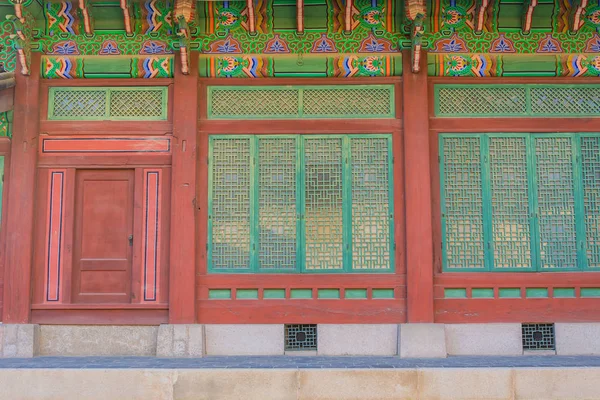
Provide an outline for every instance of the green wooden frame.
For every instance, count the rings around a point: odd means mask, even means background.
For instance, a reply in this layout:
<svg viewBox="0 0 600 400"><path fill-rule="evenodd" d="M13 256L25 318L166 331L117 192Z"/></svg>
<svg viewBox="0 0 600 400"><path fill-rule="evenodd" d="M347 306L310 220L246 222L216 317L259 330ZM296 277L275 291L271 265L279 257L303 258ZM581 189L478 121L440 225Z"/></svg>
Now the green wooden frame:
<svg viewBox="0 0 600 400"><path fill-rule="evenodd" d="M438 84L434 85L434 112L436 117L459 118L465 117L476 118L503 117L598 117L600 114L600 106L598 106L598 110L585 113L574 113L566 112L562 113L552 112L536 112L532 110L532 89L540 89L540 88L568 90L577 89L598 89L598 96L594 99L590 98L589 101L594 101L600 105L600 84L590 84L585 84L483 84L471 84L467 86L463 84ZM523 89L523 96L521 100L524 106L524 112L518 113L499 112L495 113L486 113L479 110L474 110L468 113L446 113L441 111L441 103L443 100L440 91L443 89L487 89L491 91L498 89L511 89Z"/></svg>
<svg viewBox="0 0 600 400"><path fill-rule="evenodd" d="M581 139L587 137L600 138L600 133L568 133L546 134L511 133L492 133L488 134L439 134L439 151L440 193L442 240L442 266L444 272L538 272L599 271L600 267L592 267L588 266L586 227L584 207L584 192L582 174L582 162ZM529 268L509 268L505 267L497 268L494 264L494 247L492 231L492 221L489 154L489 138L506 138L516 137L525 139L526 144L529 220L531 264ZM447 263L447 237L445 188L446 176L444 169L444 139L449 138L473 138L474 136L480 139L482 196L483 239L484 243L485 263L483 268L448 268ZM541 267L541 244L538 197L537 160L535 148L535 140L540 138L569 138L571 142L571 157L573 180L574 219L577 267L573 268L559 267Z"/></svg>
<svg viewBox="0 0 600 400"><path fill-rule="evenodd" d="M353 134L347 135L213 135L209 136L208 179L208 272L213 273L260 273L264 274L279 273L307 273L311 274L350 273L393 273L395 264L394 255L395 246L394 227L394 203L392 134L371 134L367 135ZM342 185L343 207L342 213L343 233L343 269L306 270L305 265L305 234L306 230L305 209L305 172L304 143L305 139L317 139L324 138L328 139L337 138L342 139ZM296 221L296 266L295 270L287 269L261 269L259 263L259 221L258 217L259 209L258 200L259 196L258 139L266 139L278 138L285 139L294 139L296 144L296 199L295 203L297 216ZM213 204L213 152L214 140L250 139L250 150L251 154L250 167L250 265L246 268L237 268L225 269L213 267L213 220L212 216ZM350 147L350 141L354 138L387 139L388 175L389 245L389 264L388 268L353 270L352 265L352 163Z"/></svg>
<svg viewBox="0 0 600 400"><path fill-rule="evenodd" d="M163 121L168 119L168 87L164 86L138 87L56 87L49 87L48 100L48 120L59 120L63 121L68 120L101 121ZM111 115L110 109L111 103L111 96L113 93L127 91L136 92L155 91L161 90L161 115L154 117L141 117L131 116L123 117ZM102 116L55 116L55 97L57 91L84 92L90 92L92 91L105 93L105 102L104 107L105 111Z"/></svg>
<svg viewBox="0 0 600 400"><path fill-rule="evenodd" d="M207 91L207 119L245 120L266 119L299 119L303 118L324 119L368 119L395 118L395 86L389 85L302 85L280 86L208 86ZM357 90L380 89L387 89L389 93L389 113L371 114L356 114L352 113L340 114L309 114L304 111L304 90ZM227 115L215 115L213 112L213 99L214 93L223 90L238 92L273 91L273 92L295 90L298 97L298 107L296 115L283 115L274 113L266 115L237 115L233 114ZM257 98L257 102L265 99Z"/></svg>

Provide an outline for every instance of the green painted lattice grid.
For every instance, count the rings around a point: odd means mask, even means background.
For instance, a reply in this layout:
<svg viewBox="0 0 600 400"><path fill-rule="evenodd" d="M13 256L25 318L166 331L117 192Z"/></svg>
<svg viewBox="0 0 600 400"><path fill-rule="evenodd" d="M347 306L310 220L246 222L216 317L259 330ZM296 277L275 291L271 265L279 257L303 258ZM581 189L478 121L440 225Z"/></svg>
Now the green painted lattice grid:
<svg viewBox="0 0 600 400"><path fill-rule="evenodd" d="M344 269L343 250L344 239L343 234L343 178L342 149L343 141L342 137L308 138L304 139L305 205L305 270L334 269Z"/></svg>
<svg viewBox="0 0 600 400"><path fill-rule="evenodd" d="M258 193L259 264L261 269L272 270L277 269L296 270L297 214L297 138L258 138Z"/></svg>
<svg viewBox="0 0 600 400"><path fill-rule="evenodd" d="M482 174L481 155L481 137L444 137L441 143L440 154L443 158L442 185L442 224L445 235L443 248L444 252L445 266L448 270L459 269L485 269L483 212Z"/></svg>
<svg viewBox="0 0 600 400"><path fill-rule="evenodd" d="M581 175L583 198L585 229L587 239L585 256L588 268L600 268L600 137L588 137L584 136L580 138L582 173Z"/></svg>
<svg viewBox="0 0 600 400"><path fill-rule="evenodd" d="M577 243L575 223L575 204L572 137L535 137L535 144L538 220L540 255L541 268L565 268L572 269L577 268Z"/></svg>
<svg viewBox="0 0 600 400"><path fill-rule="evenodd" d="M251 139L246 137L226 140L211 140L210 153L210 183L212 196L209 198L210 204L209 228L211 232L209 245L211 258L211 267L215 270L232 269L239 270L250 269L250 231L251 227L250 214L250 190L252 183L250 170L251 150Z"/></svg>
<svg viewBox="0 0 600 400"><path fill-rule="evenodd" d="M389 268L391 252L390 246L393 233L390 229L392 225L389 200L391 196L389 183L390 169L390 147L388 138L371 139L365 138L350 138L352 174L352 269L370 269Z"/></svg>
<svg viewBox="0 0 600 400"><path fill-rule="evenodd" d="M547 86L549 87L534 86L530 88L531 104L531 114L536 115L552 116L557 115L584 116L598 116L600 113L600 86L581 86Z"/></svg>
<svg viewBox="0 0 600 400"><path fill-rule="evenodd" d="M471 254L479 254L478 261L485 260L485 270L500 271L536 271L593 269L600 267L600 210L598 204L600 200L600 134L442 134L440 140L443 247L443 265L445 271L465 271L474 270ZM470 226L471 215L482 213L483 236L478 225ZM465 230L470 231L470 236L463 235Z"/></svg>
<svg viewBox="0 0 600 400"><path fill-rule="evenodd" d="M266 136L210 136L209 162L209 272L391 272L393 268L393 187L391 169L391 135L338 135L334 136L270 135ZM351 226L351 222L360 224L358 228Z"/></svg>
<svg viewBox="0 0 600 400"><path fill-rule="evenodd" d="M394 93L394 85L321 85L319 86L263 86L249 87L227 86L209 86L207 110L209 119L284 119L317 118L395 118Z"/></svg>
<svg viewBox="0 0 600 400"><path fill-rule="evenodd" d="M509 115L525 115L527 110L526 90L523 86L495 85L435 85L435 116L476 116L483 117Z"/></svg>
<svg viewBox="0 0 600 400"><path fill-rule="evenodd" d="M491 232L493 247L493 267L499 269L528 269L532 268L531 257L531 226L529 200L529 184L527 154L527 138L523 136L519 137L507 136L501 137L491 136L489 140L489 160L491 216L492 217Z"/></svg>
<svg viewBox="0 0 600 400"><path fill-rule="evenodd" d="M579 85L539 84L506 85L496 84L478 84L469 86L458 84L441 84L435 86L435 115L439 117L499 117L503 116L532 117L581 117L596 116L600 114L600 85L594 84Z"/></svg>
<svg viewBox="0 0 600 400"><path fill-rule="evenodd" d="M75 88L69 87L51 87L49 91L48 120L167 120L167 87L79 87Z"/></svg>

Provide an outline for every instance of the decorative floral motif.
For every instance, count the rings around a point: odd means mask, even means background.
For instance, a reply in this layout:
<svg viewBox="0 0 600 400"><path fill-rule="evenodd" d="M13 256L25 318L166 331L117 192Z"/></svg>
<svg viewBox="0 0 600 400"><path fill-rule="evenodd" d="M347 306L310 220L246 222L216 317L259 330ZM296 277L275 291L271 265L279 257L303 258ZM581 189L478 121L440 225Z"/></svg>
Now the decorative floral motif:
<svg viewBox="0 0 600 400"><path fill-rule="evenodd" d="M560 42L553 38L551 34L549 34L540 41L537 51L539 53L560 53L563 51Z"/></svg>
<svg viewBox="0 0 600 400"><path fill-rule="evenodd" d="M442 23L446 26L456 29L464 25L467 17L467 13L465 9L455 6L449 6L443 10L442 15Z"/></svg>
<svg viewBox="0 0 600 400"><path fill-rule="evenodd" d="M371 32L368 37L361 42L360 47L358 51L361 53L391 52L396 50L393 46L392 42L386 39L374 37Z"/></svg>
<svg viewBox="0 0 600 400"><path fill-rule="evenodd" d="M596 29L600 27L600 7L597 6L587 10L584 17L584 22L589 25Z"/></svg>
<svg viewBox="0 0 600 400"><path fill-rule="evenodd" d="M101 55L120 55L121 53L119 49L118 44L113 40L108 40L104 42L103 43L99 53Z"/></svg>
<svg viewBox="0 0 600 400"><path fill-rule="evenodd" d="M205 53L214 54L238 54L242 53L240 43L229 34L225 39L220 40L210 43L209 50Z"/></svg>
<svg viewBox="0 0 600 400"><path fill-rule="evenodd" d="M597 35L599 34L595 34L594 37L593 37L586 42L585 52L588 53L600 53L600 36Z"/></svg>
<svg viewBox="0 0 600 400"><path fill-rule="evenodd" d="M289 53L290 51L288 45L285 40L281 39L277 33L272 40L268 40L265 46L264 53L270 54L283 53Z"/></svg>
<svg viewBox="0 0 600 400"><path fill-rule="evenodd" d="M383 10L379 8L375 7L369 7L360 11L360 22L364 25L369 28L379 28L383 27L384 23L385 15Z"/></svg>
<svg viewBox="0 0 600 400"><path fill-rule="evenodd" d="M499 35L501 36L493 41L490 47L490 53L515 53L515 49L513 43L502 34Z"/></svg>
<svg viewBox="0 0 600 400"><path fill-rule="evenodd" d="M311 50L311 53L336 53L337 51L334 41L326 36L326 34L322 34L320 38L315 41Z"/></svg>
<svg viewBox="0 0 600 400"><path fill-rule="evenodd" d="M218 22L221 27L228 29L233 29L239 26L241 21L240 13L236 10L232 8L223 8L218 11Z"/></svg>
<svg viewBox="0 0 600 400"><path fill-rule="evenodd" d="M456 34L453 34L452 37L448 38L441 39L435 42L432 51L437 52L456 53L460 52L464 53L469 51L467 48L465 41Z"/></svg>
<svg viewBox="0 0 600 400"><path fill-rule="evenodd" d="M140 54L144 55L167 54L172 53L172 51L168 50L168 46L166 42L151 40L147 40L142 44L142 48Z"/></svg>
<svg viewBox="0 0 600 400"><path fill-rule="evenodd" d="M71 40L66 41L62 41L57 43L53 45L51 52L48 54L69 55L79 55L80 52L76 43Z"/></svg>

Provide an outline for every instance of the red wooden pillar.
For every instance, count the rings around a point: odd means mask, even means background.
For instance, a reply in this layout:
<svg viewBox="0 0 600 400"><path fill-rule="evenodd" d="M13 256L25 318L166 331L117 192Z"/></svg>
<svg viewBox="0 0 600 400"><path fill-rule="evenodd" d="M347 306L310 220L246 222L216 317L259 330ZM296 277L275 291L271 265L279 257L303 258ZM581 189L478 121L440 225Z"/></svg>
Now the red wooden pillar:
<svg viewBox="0 0 600 400"><path fill-rule="evenodd" d="M423 322L433 322L434 311L433 306L433 246L431 201L432 203L429 147L429 124L427 74L427 55L422 51L420 73L411 73L411 57L409 51L403 54L403 109L405 165L406 253L407 279L407 319L408 323Z"/></svg>
<svg viewBox="0 0 600 400"><path fill-rule="evenodd" d="M6 232L6 242L3 303L4 301L3 323L28 323L30 318L32 261L33 249L34 203L37 151L37 143L39 132L40 110L40 53L31 53L31 76L23 76L20 72L21 66L17 65L13 121L13 135L11 145L11 160L9 180L11 187L8 192L7 215L3 228Z"/></svg>
<svg viewBox="0 0 600 400"><path fill-rule="evenodd" d="M170 324L195 323L195 267L196 249L195 226L195 192L197 147L198 73L198 54L193 52L190 56L190 66L189 75L181 74L179 54L175 61L175 71L173 105L173 129L174 141L172 161L171 200L170 259L169 318Z"/></svg>

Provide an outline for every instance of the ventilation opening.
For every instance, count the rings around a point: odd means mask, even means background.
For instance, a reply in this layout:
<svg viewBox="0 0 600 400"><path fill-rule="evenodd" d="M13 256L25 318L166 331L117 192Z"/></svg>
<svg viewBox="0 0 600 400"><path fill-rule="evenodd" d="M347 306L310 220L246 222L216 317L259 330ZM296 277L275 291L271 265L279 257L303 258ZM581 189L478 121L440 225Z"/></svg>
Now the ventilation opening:
<svg viewBox="0 0 600 400"><path fill-rule="evenodd" d="M522 326L522 332L523 350L555 350L555 338L554 323L524 323Z"/></svg>
<svg viewBox="0 0 600 400"><path fill-rule="evenodd" d="M285 324L285 351L317 351L317 324Z"/></svg>

